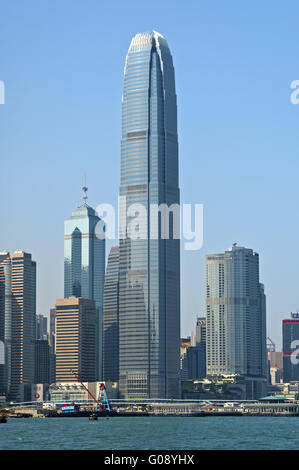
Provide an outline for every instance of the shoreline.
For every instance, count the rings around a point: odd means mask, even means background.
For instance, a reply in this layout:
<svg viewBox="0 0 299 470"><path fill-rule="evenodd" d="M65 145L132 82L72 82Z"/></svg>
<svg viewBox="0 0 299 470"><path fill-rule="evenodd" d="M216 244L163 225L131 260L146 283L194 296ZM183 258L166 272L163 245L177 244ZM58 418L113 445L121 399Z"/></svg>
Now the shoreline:
<svg viewBox="0 0 299 470"><path fill-rule="evenodd" d="M158 413L136 412L117 412L107 413L83 411L82 412L70 413L56 413L56 412L32 414L33 413L15 413L17 414L2 413L1 415L9 420L9 419L32 418L88 418L92 414L96 414L97 418L107 419L117 417L165 417L163 418L172 417L188 417L192 418L205 417L299 417L299 413L282 413L278 412L274 413L260 413L254 412L250 413L234 412L219 412L215 411L211 412L176 413Z"/></svg>

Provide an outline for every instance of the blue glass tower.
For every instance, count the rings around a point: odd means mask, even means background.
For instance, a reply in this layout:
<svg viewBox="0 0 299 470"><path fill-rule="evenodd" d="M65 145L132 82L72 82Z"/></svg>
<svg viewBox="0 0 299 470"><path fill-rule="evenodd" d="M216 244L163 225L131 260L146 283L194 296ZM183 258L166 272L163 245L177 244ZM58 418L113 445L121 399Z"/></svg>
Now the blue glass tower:
<svg viewBox="0 0 299 470"><path fill-rule="evenodd" d="M161 239L161 219L157 220L158 228L158 237L153 239L149 236L154 224L150 217L150 205L179 204L178 167L177 112L174 71L172 57L166 41L159 33L153 31L136 35L132 41L126 58L122 104L121 176L120 187L120 194L125 200L128 209L133 204L142 204L147 214L142 216L139 222L147 228L148 238L133 239L129 235L129 226L132 219L126 215L126 211L121 210L120 221L121 226L126 228L124 237L120 241L119 298L119 373L121 394L128 398L150 398L177 397L179 393L180 288L180 251L179 240L173 238L173 232L170 226L170 239Z"/></svg>
<svg viewBox="0 0 299 470"><path fill-rule="evenodd" d="M79 207L73 212L71 217L65 220L64 229L64 298L73 297L71 296L95 300L98 314L97 363L97 378L102 379L102 326L103 304L103 297L105 270L105 239L98 238L96 233L97 229L97 225L101 220L97 215L94 209L86 204L86 194L87 188L84 187L85 193L83 206Z"/></svg>

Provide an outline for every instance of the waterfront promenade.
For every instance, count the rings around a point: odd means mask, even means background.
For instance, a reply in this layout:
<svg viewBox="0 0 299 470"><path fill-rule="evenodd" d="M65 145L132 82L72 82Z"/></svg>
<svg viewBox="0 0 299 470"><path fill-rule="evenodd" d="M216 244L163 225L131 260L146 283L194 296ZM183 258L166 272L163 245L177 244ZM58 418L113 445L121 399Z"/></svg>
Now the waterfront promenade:
<svg viewBox="0 0 299 470"><path fill-rule="evenodd" d="M34 402L13 405L6 408L0 409L0 415L10 418L25 417L44 418L48 417L52 418L87 417L92 413L96 412L98 416L121 417L138 417L153 416L168 417L172 416L197 417L222 416L224 417L241 416L262 416L266 415L275 416L299 416L299 402L294 400L285 402L261 401L226 402L224 401L186 401L182 400L176 401L161 401L157 402L153 401L136 404L130 402L118 401L114 400L112 411L97 411L94 403L86 402L80 404L80 410L73 412L63 412L58 405L50 402Z"/></svg>

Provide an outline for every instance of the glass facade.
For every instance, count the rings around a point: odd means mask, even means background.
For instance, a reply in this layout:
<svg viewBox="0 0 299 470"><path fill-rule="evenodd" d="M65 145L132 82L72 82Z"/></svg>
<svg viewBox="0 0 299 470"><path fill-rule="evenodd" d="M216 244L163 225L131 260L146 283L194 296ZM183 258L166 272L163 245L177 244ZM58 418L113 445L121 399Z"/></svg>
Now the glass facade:
<svg viewBox="0 0 299 470"><path fill-rule="evenodd" d="M156 223L158 227L158 238L133 239L130 235L132 217L121 207L120 216L120 225L126 228L124 238L120 240L119 329L119 357L120 391L123 396L130 398L178 397L180 321L180 251L179 240L173 238L170 225L170 239L161 239L161 219L155 222L150 219L149 208L151 204L179 204L178 167L177 112L174 71L171 54L166 41L161 35L155 32L137 34L133 39L126 58L122 104L121 176L120 195L126 198L126 209L130 208L134 204L141 204L146 210L146 214L139 214L139 223L148 235Z"/></svg>
<svg viewBox="0 0 299 470"><path fill-rule="evenodd" d="M98 322L97 349L98 352L97 357L98 380L102 378L102 330L103 298L105 267L105 239L98 238L96 234L97 225L101 220L93 209L85 204L73 212L71 217L65 220L64 229L64 297L68 298L72 296L95 300L96 302Z"/></svg>
<svg viewBox="0 0 299 470"><path fill-rule="evenodd" d="M111 248L108 258L107 267L105 278L104 295L103 328L103 379L106 381L110 381L115 382L119 380L119 308L119 247L117 246Z"/></svg>
<svg viewBox="0 0 299 470"><path fill-rule="evenodd" d="M288 383L292 381L299 381L299 362L297 353L298 349L299 341L299 314L291 313L291 318L283 320L282 325L283 347L283 379L284 383Z"/></svg>

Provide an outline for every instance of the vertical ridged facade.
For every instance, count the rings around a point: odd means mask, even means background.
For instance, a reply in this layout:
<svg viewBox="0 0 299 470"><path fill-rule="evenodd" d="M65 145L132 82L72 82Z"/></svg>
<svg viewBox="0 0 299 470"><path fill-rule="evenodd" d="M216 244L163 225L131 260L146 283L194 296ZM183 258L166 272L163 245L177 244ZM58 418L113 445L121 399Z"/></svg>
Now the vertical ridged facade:
<svg viewBox="0 0 299 470"><path fill-rule="evenodd" d="M133 204L141 204L147 211L140 219L140 225L144 227L148 235L146 239L132 239L129 234L132 217L127 217L122 204L120 214L120 225L126 229L120 243L119 354L120 393L127 398L158 398L178 396L179 390L180 293L180 251L179 240L172 238L172 231L170 226L170 239L161 239L161 221L159 221L159 234L157 239L150 239L149 235L153 228L149 209L151 204L179 204L178 165L177 110L174 73L172 57L166 41L161 35L155 32L137 34L133 39L126 58L122 104L121 174L120 189L120 196L124 197L127 210Z"/></svg>
<svg viewBox="0 0 299 470"><path fill-rule="evenodd" d="M57 299L55 309L56 307L56 382L73 382L74 378L71 369L78 375L82 381L88 381L92 382L96 381L97 372L96 361L96 330L97 326L96 315L96 304L94 300L73 297L65 299Z"/></svg>
<svg viewBox="0 0 299 470"><path fill-rule="evenodd" d="M29 386L34 383L35 377L35 350L36 328L36 264L32 259L30 254L20 251L11 254L7 253L0 253L0 339L4 341L5 349L5 364L3 377L7 395L12 400L18 400L22 394L20 387L21 384Z"/></svg>
<svg viewBox="0 0 299 470"><path fill-rule="evenodd" d="M259 255L250 249L233 245L229 250L221 254L206 255L206 271L207 347L207 375L238 374L261 383L255 391L249 390L249 397L253 394L261 392L266 380L266 303L263 285L259 281Z"/></svg>
<svg viewBox="0 0 299 470"><path fill-rule="evenodd" d="M119 247L117 246L111 248L108 258L105 278L104 295L103 322L103 379L106 381L112 381L114 382L119 380Z"/></svg>

